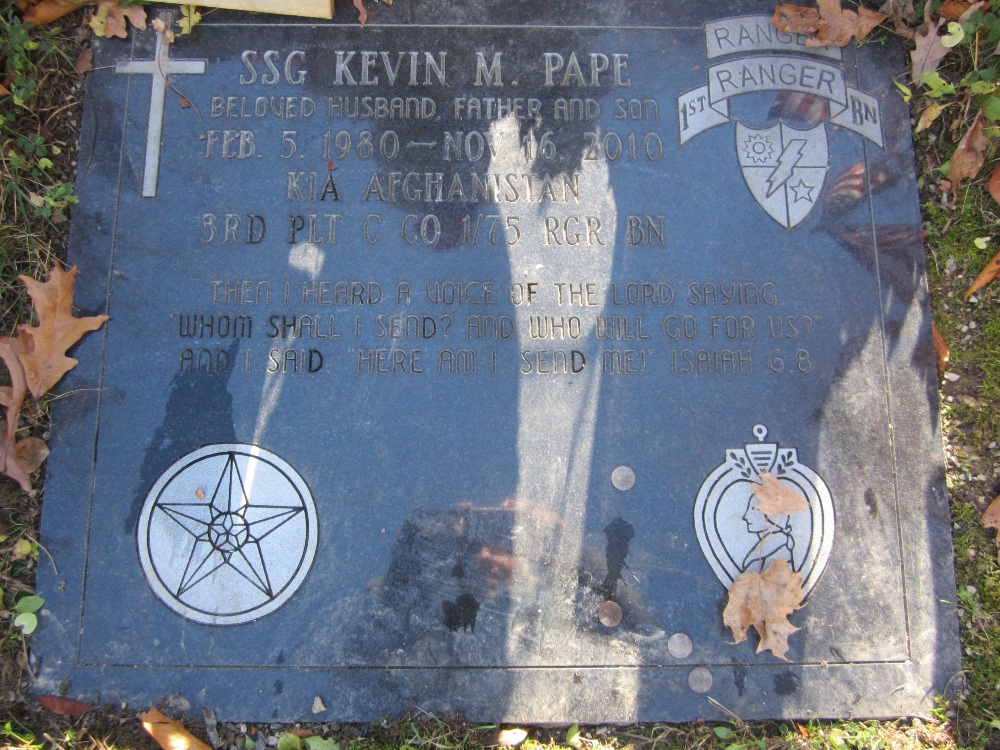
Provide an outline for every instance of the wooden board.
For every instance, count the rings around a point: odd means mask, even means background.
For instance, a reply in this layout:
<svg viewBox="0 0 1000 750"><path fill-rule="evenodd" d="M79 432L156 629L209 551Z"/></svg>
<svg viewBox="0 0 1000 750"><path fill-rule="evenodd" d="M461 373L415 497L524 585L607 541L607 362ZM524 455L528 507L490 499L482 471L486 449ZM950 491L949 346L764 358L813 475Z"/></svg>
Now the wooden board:
<svg viewBox="0 0 1000 750"><path fill-rule="evenodd" d="M201 0L195 4L201 7L214 7L226 9L300 16L318 18L331 19L333 11L333 0ZM192 4L176 0L163 0L175 4Z"/></svg>

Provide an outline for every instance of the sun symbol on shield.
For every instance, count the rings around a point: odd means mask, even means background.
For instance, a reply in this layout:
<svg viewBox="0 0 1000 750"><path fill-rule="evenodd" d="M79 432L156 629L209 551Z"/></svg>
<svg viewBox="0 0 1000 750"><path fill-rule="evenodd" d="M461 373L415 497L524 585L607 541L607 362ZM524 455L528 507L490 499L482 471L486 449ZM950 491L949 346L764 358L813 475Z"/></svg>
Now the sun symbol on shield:
<svg viewBox="0 0 1000 750"><path fill-rule="evenodd" d="M285 460L257 446L224 444L204 447L181 458L164 472L147 495L140 517L137 535L138 556L146 579L156 596L175 612L190 620L209 625L226 625L250 622L278 609L296 592L310 569L317 546L317 515L311 492L297 472Z"/></svg>
<svg viewBox="0 0 1000 750"><path fill-rule="evenodd" d="M774 146L772 140L769 136L758 134L752 134L742 143L745 155L745 161L760 164L767 164L773 158L774 152Z"/></svg>
<svg viewBox="0 0 1000 750"><path fill-rule="evenodd" d="M702 483L695 502L694 515L697 537L702 550L720 581L728 589L739 574L745 571L762 572L773 560L782 559L803 576L803 590L807 595L822 575L831 553L834 535L834 506L828 487L814 471L799 462L796 449L781 448L778 443L766 441L767 427L757 424L753 431L758 441L725 451L725 459ZM769 472L780 482L808 501L809 509L787 515L766 515L756 508L758 501L754 493L763 472Z"/></svg>

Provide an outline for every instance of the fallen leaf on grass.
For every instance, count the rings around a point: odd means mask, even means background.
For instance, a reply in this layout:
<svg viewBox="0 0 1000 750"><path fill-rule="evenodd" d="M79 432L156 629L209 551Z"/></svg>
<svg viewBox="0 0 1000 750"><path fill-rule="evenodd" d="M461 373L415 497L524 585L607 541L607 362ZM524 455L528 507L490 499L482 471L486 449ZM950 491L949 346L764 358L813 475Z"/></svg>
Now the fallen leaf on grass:
<svg viewBox="0 0 1000 750"><path fill-rule="evenodd" d="M326 738L316 735L310 735L304 739L304 743L308 750L340 750L340 744L331 738Z"/></svg>
<svg viewBox="0 0 1000 750"><path fill-rule="evenodd" d="M0 453L3 459L3 472L18 483L25 492L31 492L32 488L30 477L42 464L49 454L49 448L42 439L34 437L29 437L19 441L12 438L11 434L14 430L9 427L7 420L0 420Z"/></svg>
<svg viewBox="0 0 1000 750"><path fill-rule="evenodd" d="M925 130L937 119L947 106L946 104L935 103L931 103L922 112L914 132L919 133Z"/></svg>
<svg viewBox="0 0 1000 750"><path fill-rule="evenodd" d="M527 738L527 731L519 728L502 729L498 734L497 739L497 744L501 746L513 747L519 745Z"/></svg>
<svg viewBox="0 0 1000 750"><path fill-rule="evenodd" d="M950 348L934 323L932 321L932 333L934 344L937 363L937 367L939 375L943 374L950 359Z"/></svg>
<svg viewBox="0 0 1000 750"><path fill-rule="evenodd" d="M753 493L759 502L754 508L768 516L779 515L786 515L799 511L808 509L809 503L807 499L799 494L768 472L764 472L760 474L761 483L754 483Z"/></svg>
<svg viewBox="0 0 1000 750"><path fill-rule="evenodd" d="M79 54L75 64L75 68L76 72L81 74L93 70L93 51L89 48L83 48Z"/></svg>
<svg viewBox="0 0 1000 750"><path fill-rule="evenodd" d="M788 637L798 629L788 621L788 617L803 606L802 576L791 570L786 560L774 560L762 574L746 570L736 578L729 590L728 600L723 616L724 625L732 630L735 644L746 640L748 627L754 627L760 637L757 653L768 650L783 660L788 649Z"/></svg>
<svg viewBox="0 0 1000 750"><path fill-rule="evenodd" d="M26 375L20 356L25 353L23 340L18 338L1 337L0 342L0 358L6 364L11 384L0 388L0 404L8 409L6 419L0 419L0 470L13 479L27 492L31 491L30 475L37 470L49 453L47 445L40 439L31 437L18 441L16 435L20 412L28 390Z"/></svg>
<svg viewBox="0 0 1000 750"><path fill-rule="evenodd" d="M965 294L965 300L968 300L974 293L1000 277L1000 253L997 253L994 257L980 273Z"/></svg>
<svg viewBox="0 0 1000 750"><path fill-rule="evenodd" d="M1000 205L1000 164L994 170L988 185L988 190L996 202Z"/></svg>
<svg viewBox="0 0 1000 750"><path fill-rule="evenodd" d="M11 553L11 558L15 560L20 560L28 558L32 553L34 546L30 540L22 537L13 545Z"/></svg>
<svg viewBox="0 0 1000 750"><path fill-rule="evenodd" d="M153 737L163 750L212 750L208 745L192 735L180 722L169 718L154 708L139 716L145 730Z"/></svg>
<svg viewBox="0 0 1000 750"><path fill-rule="evenodd" d="M112 37L127 38L127 21L140 30L146 30L146 14L142 7L138 6L121 7L116 0L104 0L99 5L89 24L97 36L110 38Z"/></svg>
<svg viewBox="0 0 1000 750"><path fill-rule="evenodd" d="M887 14L874 11L861 6L857 12L842 8L840 0L817 0L818 10L787 4L778 5L772 20L773 25L781 31L792 33L813 33L813 36L806 40L806 46L811 47L838 46L843 48L855 37L860 40L887 18Z"/></svg>
<svg viewBox="0 0 1000 750"><path fill-rule="evenodd" d="M954 21L965 20L962 16L967 16L978 9L989 8L989 2L978 2L974 3L968 2L960 2L953 0L946 0L939 9L940 16Z"/></svg>
<svg viewBox="0 0 1000 750"><path fill-rule="evenodd" d="M68 2L64 0L44 0L28 8L23 15L23 22L44 25L56 20L79 8L82 2Z"/></svg>
<svg viewBox="0 0 1000 750"><path fill-rule="evenodd" d="M981 522L984 527L989 528L1000 529L1000 496L997 496L987 508L982 517ZM998 553L998 561L1000 561L1000 535L997 539Z"/></svg>
<svg viewBox="0 0 1000 750"><path fill-rule="evenodd" d="M23 275L19 277L26 286L38 319L38 326L22 324L18 326L19 338L23 340L23 350L19 355L19 359L24 368L29 391L37 399L53 387L67 372L78 364L78 360L66 356L67 349L77 343L84 334L99 329L108 318L107 314L77 318L72 315L73 287L77 270L75 266L67 272L54 265L50 272L48 281L44 283Z"/></svg>
<svg viewBox="0 0 1000 750"><path fill-rule="evenodd" d="M94 709L93 705L72 699L54 695L38 695L36 698L40 704L50 712L66 716L79 717Z"/></svg>
<svg viewBox="0 0 1000 750"><path fill-rule="evenodd" d="M10 91L5 87L1 84L0 85L0 96L5 96L10 95Z"/></svg>
<svg viewBox="0 0 1000 750"><path fill-rule="evenodd" d="M952 184L952 190L957 189L958 183L962 180L974 177L981 170L986 158L986 151L990 145L989 138L983 133L984 113L981 109L972 125L962 138L951 159L948 177Z"/></svg>
<svg viewBox="0 0 1000 750"><path fill-rule="evenodd" d="M940 17L936 23L932 23L931 6L931 0L927 0L924 11L924 24L918 28L914 37L915 47L911 52L911 74L914 84L919 87L922 83L922 77L924 73L935 72L942 59L952 50L944 46L938 32L945 19Z"/></svg>
<svg viewBox="0 0 1000 750"><path fill-rule="evenodd" d="M887 0L879 10L891 16L895 19L899 19L905 22L913 23L916 18L914 0Z"/></svg>

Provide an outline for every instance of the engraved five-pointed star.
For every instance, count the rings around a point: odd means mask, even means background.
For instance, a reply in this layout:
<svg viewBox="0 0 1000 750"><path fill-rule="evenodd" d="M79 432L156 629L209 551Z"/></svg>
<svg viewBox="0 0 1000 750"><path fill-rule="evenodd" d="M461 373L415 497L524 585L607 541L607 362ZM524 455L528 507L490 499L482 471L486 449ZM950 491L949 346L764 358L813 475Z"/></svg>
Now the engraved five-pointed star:
<svg viewBox="0 0 1000 750"><path fill-rule="evenodd" d="M812 201L812 192L816 187L813 185L809 185L800 178L797 184L789 186L795 195L794 202L798 202L801 200Z"/></svg>
<svg viewBox="0 0 1000 750"><path fill-rule="evenodd" d="M199 502L160 502L156 506L193 537L194 543L175 593L178 598L226 566L233 570L269 598L275 596L261 544L267 536L304 511L302 507L251 502L233 452L229 454L210 500L199 487L195 494Z"/></svg>

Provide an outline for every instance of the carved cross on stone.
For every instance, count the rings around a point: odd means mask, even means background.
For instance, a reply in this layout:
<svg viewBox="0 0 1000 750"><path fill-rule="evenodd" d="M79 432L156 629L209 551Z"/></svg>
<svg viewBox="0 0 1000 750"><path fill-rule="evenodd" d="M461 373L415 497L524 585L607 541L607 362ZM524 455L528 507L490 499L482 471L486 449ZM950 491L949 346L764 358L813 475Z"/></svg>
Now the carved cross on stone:
<svg viewBox="0 0 1000 750"><path fill-rule="evenodd" d="M115 69L117 73L132 74L147 74L152 76L152 85L149 111L142 190L141 197L157 197L158 175L166 93L169 75L180 74L205 74L207 64L205 60L179 60L171 59L169 53L169 42L164 32L157 32L155 54L152 60L117 61Z"/></svg>

